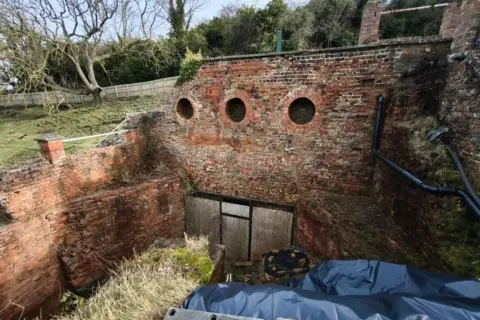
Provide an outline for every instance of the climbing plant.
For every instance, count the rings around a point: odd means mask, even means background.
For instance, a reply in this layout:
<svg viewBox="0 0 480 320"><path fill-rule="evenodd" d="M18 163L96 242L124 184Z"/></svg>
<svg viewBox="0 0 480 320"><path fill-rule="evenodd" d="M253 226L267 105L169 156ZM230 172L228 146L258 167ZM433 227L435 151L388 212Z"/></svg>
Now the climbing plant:
<svg viewBox="0 0 480 320"><path fill-rule="evenodd" d="M203 57L200 49L197 53L193 53L188 47L186 53L186 54L184 59L181 64L180 70L179 77L176 84L182 84L186 82L191 81L195 76L203 63Z"/></svg>

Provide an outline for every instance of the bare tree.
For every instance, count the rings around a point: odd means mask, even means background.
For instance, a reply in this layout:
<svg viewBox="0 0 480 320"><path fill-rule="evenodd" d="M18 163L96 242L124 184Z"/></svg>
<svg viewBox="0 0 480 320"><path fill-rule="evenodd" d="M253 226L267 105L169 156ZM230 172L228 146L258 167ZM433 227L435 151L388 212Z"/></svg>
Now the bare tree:
<svg viewBox="0 0 480 320"><path fill-rule="evenodd" d="M194 15L199 11L205 8L210 1L211 0L185 0L186 5L185 16L185 24L186 30L189 30L191 26Z"/></svg>
<svg viewBox="0 0 480 320"><path fill-rule="evenodd" d="M355 2L351 0L314 0L309 3L309 8L313 11L316 17L315 25L313 29L314 46L331 47L335 45L351 45L356 42L357 35L353 33L349 27L351 19L355 12Z"/></svg>
<svg viewBox="0 0 480 320"><path fill-rule="evenodd" d="M193 21L194 15L199 11L205 8L210 1L211 0L170 0L164 7L164 12L168 14L170 25L171 23L172 33L177 34L185 30L189 30Z"/></svg>
<svg viewBox="0 0 480 320"><path fill-rule="evenodd" d="M96 79L94 66L113 56L131 50L135 50L136 45L143 40L154 36L158 27L166 21L164 9L166 0L0 0L0 52L4 61L10 66L11 76L19 79L24 89L41 88L59 90L76 94L92 94L96 104L101 102L101 89ZM65 81L60 81L52 75L52 61L67 61L73 65L81 83L76 85ZM147 57L149 52L143 52Z"/></svg>

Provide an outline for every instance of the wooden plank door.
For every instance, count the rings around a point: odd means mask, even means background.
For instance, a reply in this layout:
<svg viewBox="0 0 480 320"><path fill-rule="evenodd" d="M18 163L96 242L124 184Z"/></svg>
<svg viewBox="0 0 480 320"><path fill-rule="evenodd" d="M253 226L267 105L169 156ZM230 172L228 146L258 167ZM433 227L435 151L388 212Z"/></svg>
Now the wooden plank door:
<svg viewBox="0 0 480 320"><path fill-rule="evenodd" d="M262 254L275 249L280 249L289 248L291 244L293 214L294 213L280 210L276 210L258 207L253 207L252 232L252 237L251 260L261 260Z"/></svg>
<svg viewBox="0 0 480 320"><path fill-rule="evenodd" d="M249 229L249 206L223 202L222 205L222 242L225 246L226 253L226 257L234 260L235 261L248 261ZM246 219L237 218L242 217ZM231 217L236 216L238 217Z"/></svg>
<svg viewBox="0 0 480 320"><path fill-rule="evenodd" d="M188 235L193 235L197 236L204 235L208 236L210 243L220 243L220 202L216 200L207 199L188 196L186 200L185 218L186 220L186 231Z"/></svg>

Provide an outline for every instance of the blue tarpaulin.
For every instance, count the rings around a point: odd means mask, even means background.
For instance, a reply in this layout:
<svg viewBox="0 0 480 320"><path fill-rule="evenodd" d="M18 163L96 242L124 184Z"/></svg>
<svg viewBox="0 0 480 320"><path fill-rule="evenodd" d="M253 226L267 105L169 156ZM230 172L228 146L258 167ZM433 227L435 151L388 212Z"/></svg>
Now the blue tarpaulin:
<svg viewBox="0 0 480 320"><path fill-rule="evenodd" d="M212 285L198 288L184 302L183 307L187 309L272 320L279 318L336 320L345 319L385 320L404 319L414 320L441 319L480 319L480 282L426 272L403 265L367 260L341 261L332 260L323 263L310 270L303 278L294 280L284 285L249 285L241 283L228 283Z"/></svg>

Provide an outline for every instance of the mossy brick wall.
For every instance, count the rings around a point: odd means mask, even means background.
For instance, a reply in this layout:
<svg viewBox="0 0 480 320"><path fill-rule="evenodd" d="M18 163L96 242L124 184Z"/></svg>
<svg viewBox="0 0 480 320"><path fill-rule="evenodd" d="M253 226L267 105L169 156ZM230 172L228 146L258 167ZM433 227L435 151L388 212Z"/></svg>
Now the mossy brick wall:
<svg viewBox="0 0 480 320"><path fill-rule="evenodd" d="M410 104L415 104L423 87L417 82L402 83L402 66L409 66L439 55L445 56L451 43L434 38L385 42L374 45L302 53L249 56L207 60L194 80L178 88L177 99L171 101L170 108L153 116L150 135L162 143L187 171L193 188L203 191L284 203L299 204L295 239L312 252L335 258L342 256L355 256L389 258L395 254L387 244L395 246L396 241L383 238L372 240L382 244L369 253L362 251L359 239L364 239L363 226L383 228L383 220L370 209L374 169L371 151L372 136L377 94L383 94L392 99L408 94ZM316 104L316 112L312 121L305 125L298 125L289 120L288 109L290 102L303 97L308 98ZM246 118L239 123L231 122L226 111L226 102L233 98L242 99L246 106ZM192 101L194 111L193 118L186 120L176 113L176 103L181 97Z"/></svg>
<svg viewBox="0 0 480 320"><path fill-rule="evenodd" d="M0 319L18 318L22 312L21 308L11 305L5 308L10 301L25 308L23 315L42 306L44 315L57 306L59 293L62 289L64 283L56 248L64 241L68 223L68 211L70 201L83 195L100 190L122 179L127 172L131 177L136 172L143 170L145 150L145 141L134 132L127 134L125 144L93 150L89 152L68 156L53 166L45 161L14 169L0 172L0 194L2 213L8 213L13 221L0 227L0 311ZM108 231L109 223L103 226Z"/></svg>
<svg viewBox="0 0 480 320"><path fill-rule="evenodd" d="M178 176L172 175L149 179L148 181L110 190L99 191L93 194L77 198L69 203L65 231L64 242L60 245L59 254L70 286L77 289L86 287L107 276L107 268L113 268L118 261L133 256L134 250L138 253L144 251L156 238L179 238L183 236L184 226L183 186L181 186Z"/></svg>
<svg viewBox="0 0 480 320"><path fill-rule="evenodd" d="M433 163L422 164L410 141L413 135L412 124L421 117L434 117L440 125L448 127L450 131L445 141L458 151L470 180L480 190L480 54L477 50L468 53L464 61L451 61L447 64L447 57L443 56L440 60L409 66L405 66L401 83L422 83L429 84L420 89L422 99L416 104L399 105L395 100L388 100L381 148L390 158L420 178L434 185L440 185L440 181L434 181L441 169L449 168L454 170L454 166L446 160L446 167L439 167ZM469 234L475 228L473 220L461 210L461 201L455 197L439 197L424 192L414 186L386 165L379 161L377 167L376 178L379 208L393 217L395 223L401 230L402 237L410 250L408 262L419 267L458 273L463 276L474 276L466 269L455 268L454 264L461 265L468 262L461 257L452 257L458 261L447 261L448 257L444 253L459 245L457 238L472 243ZM413 97L412 92L408 90L402 96ZM436 127L418 128L427 132ZM435 79L431 82L424 82L427 78ZM454 232L460 234L446 234ZM450 229L445 231L450 224ZM426 140L426 136L421 137Z"/></svg>
<svg viewBox="0 0 480 320"><path fill-rule="evenodd" d="M452 143L459 151L462 159L469 175L477 190L480 190L480 53L478 49L469 53L464 61L449 63L447 83L444 93L442 96L442 102L439 114L440 118L449 128L451 133Z"/></svg>

